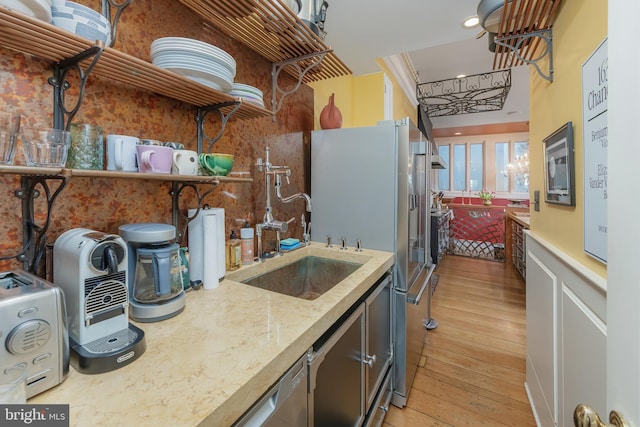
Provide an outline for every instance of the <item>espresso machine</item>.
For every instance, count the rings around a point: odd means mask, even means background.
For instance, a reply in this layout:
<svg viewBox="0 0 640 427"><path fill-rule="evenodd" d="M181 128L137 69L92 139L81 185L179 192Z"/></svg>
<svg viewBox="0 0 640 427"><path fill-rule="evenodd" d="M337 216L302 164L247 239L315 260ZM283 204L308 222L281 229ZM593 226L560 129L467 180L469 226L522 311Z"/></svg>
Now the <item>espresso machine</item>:
<svg viewBox="0 0 640 427"><path fill-rule="evenodd" d="M64 291L68 321L68 331L71 349L69 362L80 373L93 374L107 372L129 364L141 356L147 348L143 331L130 323L128 318L129 300L127 285L127 252L125 242L117 235L105 233L83 228L69 229L59 236L54 245L53 252L53 282Z"/></svg>
<svg viewBox="0 0 640 427"><path fill-rule="evenodd" d="M170 318L182 312L185 306L186 302L181 273L182 267L179 251L179 245L175 241L176 231L174 226L166 224L152 223L125 224L119 227L119 234L127 242L128 256L128 268L131 273L128 279L128 286L130 298L130 305L129 316L134 320L141 322L154 322Z"/></svg>

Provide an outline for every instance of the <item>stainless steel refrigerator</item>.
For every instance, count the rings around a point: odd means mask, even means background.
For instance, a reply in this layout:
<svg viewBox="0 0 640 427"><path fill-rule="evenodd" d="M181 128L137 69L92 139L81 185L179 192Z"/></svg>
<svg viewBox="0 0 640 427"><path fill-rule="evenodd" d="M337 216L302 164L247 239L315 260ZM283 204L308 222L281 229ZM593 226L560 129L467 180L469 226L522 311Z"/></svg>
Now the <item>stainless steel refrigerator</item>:
<svg viewBox="0 0 640 427"><path fill-rule="evenodd" d="M323 242L330 236L334 245L346 239L348 246L353 247L360 241L365 255L368 248L395 252L394 279L393 345L394 353L393 376L394 390L392 404L401 407L405 406L421 355L427 330L424 323L430 321L431 276L434 268L429 255L430 230L429 187L431 146L426 137L407 118L397 121L382 121L374 127L313 131L311 146L311 195L313 202L311 237L313 241Z"/></svg>

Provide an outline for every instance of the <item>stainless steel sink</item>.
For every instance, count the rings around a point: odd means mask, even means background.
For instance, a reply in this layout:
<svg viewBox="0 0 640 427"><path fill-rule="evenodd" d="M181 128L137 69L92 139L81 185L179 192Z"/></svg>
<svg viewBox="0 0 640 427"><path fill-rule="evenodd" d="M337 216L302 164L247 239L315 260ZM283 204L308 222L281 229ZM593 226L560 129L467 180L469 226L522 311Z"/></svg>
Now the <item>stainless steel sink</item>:
<svg viewBox="0 0 640 427"><path fill-rule="evenodd" d="M260 288L287 295L310 300L314 300L329 290L359 268L363 264L313 256L306 256L292 263L259 275L240 281L243 283Z"/></svg>

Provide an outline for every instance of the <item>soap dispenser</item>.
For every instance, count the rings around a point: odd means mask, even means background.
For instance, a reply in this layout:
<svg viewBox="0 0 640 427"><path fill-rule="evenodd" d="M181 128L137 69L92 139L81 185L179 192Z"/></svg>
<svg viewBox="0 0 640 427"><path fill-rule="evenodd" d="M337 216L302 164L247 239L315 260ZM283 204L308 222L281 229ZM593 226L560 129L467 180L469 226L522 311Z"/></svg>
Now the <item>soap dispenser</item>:
<svg viewBox="0 0 640 427"><path fill-rule="evenodd" d="M230 234L229 239L226 243L226 271L232 271L236 270L240 268L242 264L241 253L241 241L238 237L235 230L232 230Z"/></svg>
<svg viewBox="0 0 640 427"><path fill-rule="evenodd" d="M243 265L249 265L253 264L254 260L254 230L250 226L248 221L245 221L244 227L240 229L241 241L241 260Z"/></svg>

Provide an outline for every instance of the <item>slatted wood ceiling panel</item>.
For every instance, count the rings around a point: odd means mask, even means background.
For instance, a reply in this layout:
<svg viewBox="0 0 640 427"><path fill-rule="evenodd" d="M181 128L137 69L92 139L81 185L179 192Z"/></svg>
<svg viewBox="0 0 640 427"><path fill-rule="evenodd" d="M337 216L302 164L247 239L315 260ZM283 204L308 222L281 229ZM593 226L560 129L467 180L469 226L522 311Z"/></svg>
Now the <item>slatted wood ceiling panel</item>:
<svg viewBox="0 0 640 427"><path fill-rule="evenodd" d="M499 30L496 38L526 34L532 32L551 28L556 12L561 0L506 0L502 13ZM512 50L503 46L496 45L493 67L497 69L507 68L522 65L524 62L514 54ZM521 45L520 52L521 57L528 60L532 60L541 54L537 50L544 49L540 37L535 37L524 40ZM511 46L515 46L519 39L515 39L508 42Z"/></svg>
<svg viewBox="0 0 640 427"><path fill-rule="evenodd" d="M332 49L328 46L286 6L279 0L179 0L185 5L193 10L215 27L244 44L271 62L275 63L319 52L328 52L320 65L312 69L303 79L304 83L352 74L344 63L333 54ZM297 78L298 74L294 67L287 67L284 71ZM309 66L310 61L301 61L301 67Z"/></svg>

